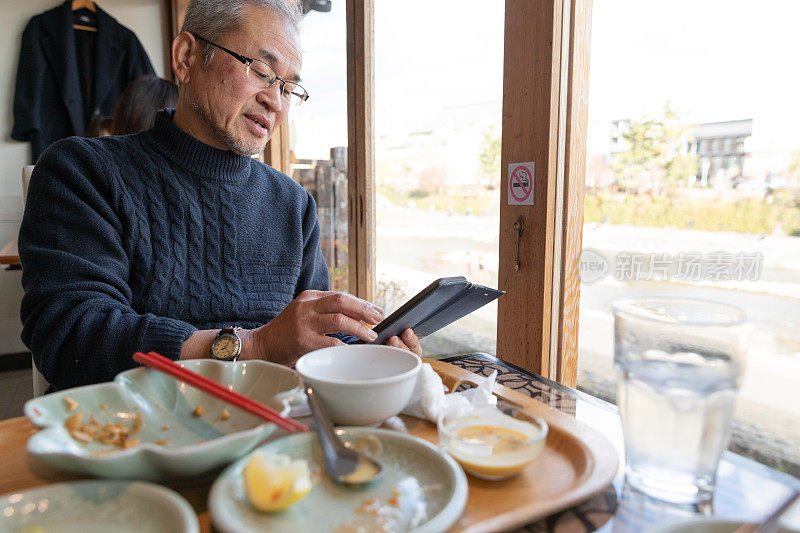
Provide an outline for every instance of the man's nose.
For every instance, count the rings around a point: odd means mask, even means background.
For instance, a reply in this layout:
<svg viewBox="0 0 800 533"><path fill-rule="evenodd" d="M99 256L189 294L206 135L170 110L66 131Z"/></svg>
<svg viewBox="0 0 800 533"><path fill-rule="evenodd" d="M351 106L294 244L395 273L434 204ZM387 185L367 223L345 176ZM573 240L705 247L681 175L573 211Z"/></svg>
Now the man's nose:
<svg viewBox="0 0 800 533"><path fill-rule="evenodd" d="M257 100L267 105L271 109L275 111L282 111L282 106L286 105L281 96L281 85L280 81L276 81L272 86L262 89L257 96Z"/></svg>

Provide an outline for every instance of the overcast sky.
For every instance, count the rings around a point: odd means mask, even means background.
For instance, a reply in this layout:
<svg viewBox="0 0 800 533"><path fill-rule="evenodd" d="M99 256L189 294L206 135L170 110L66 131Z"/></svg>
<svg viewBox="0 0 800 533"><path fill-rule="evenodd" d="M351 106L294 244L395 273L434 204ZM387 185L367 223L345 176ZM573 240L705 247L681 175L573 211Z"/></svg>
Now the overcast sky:
<svg viewBox="0 0 800 533"><path fill-rule="evenodd" d="M753 118L756 149L779 149L800 148L800 70L797 65L800 52L800 0L593 0L589 107L590 121L598 130L614 118L633 118L657 111L669 99L688 123ZM503 0L375 0L375 92L378 131L408 127L441 106L499 100L502 95ZM301 131L311 131L328 146L346 143L346 75L344 0L333 0L332 12L307 14L303 34L304 59L303 76L312 98L297 114L299 149L312 139Z"/></svg>
<svg viewBox="0 0 800 533"><path fill-rule="evenodd" d="M800 2L793 0L672 0L668 1L614 0L594 0L589 105L591 120L596 123L619 118L636 117L655 110L669 99L689 123L754 118L754 149L800 148L800 73L797 65L800 52Z"/></svg>

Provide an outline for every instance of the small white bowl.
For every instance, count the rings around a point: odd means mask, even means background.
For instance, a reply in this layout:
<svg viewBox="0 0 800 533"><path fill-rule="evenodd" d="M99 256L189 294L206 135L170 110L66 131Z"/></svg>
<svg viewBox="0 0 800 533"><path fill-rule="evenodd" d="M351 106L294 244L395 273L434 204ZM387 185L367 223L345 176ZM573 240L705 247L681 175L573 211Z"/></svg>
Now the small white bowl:
<svg viewBox="0 0 800 533"><path fill-rule="evenodd" d="M422 362L418 356L406 350L382 345L348 345L325 348L311 352L301 357L296 364L296 369L306 383L311 386L318 395L328 416L336 423L341 425L374 426L397 414L407 405L415 386Z"/></svg>
<svg viewBox="0 0 800 533"><path fill-rule="evenodd" d="M492 404L473 404L451 408L442 413L437 424L440 444L452 457L458 461L466 472L480 479L493 480L505 479L519 473L539 455L544 448L549 428L546 422L541 418L520 408L506 408L502 411Z"/></svg>

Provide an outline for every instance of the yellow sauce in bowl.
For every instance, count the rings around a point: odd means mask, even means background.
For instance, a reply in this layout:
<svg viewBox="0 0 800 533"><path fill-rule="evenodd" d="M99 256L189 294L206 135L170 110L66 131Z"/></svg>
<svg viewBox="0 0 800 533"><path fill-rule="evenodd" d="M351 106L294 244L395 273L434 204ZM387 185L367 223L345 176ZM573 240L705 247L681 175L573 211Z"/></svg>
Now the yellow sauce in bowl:
<svg viewBox="0 0 800 533"><path fill-rule="evenodd" d="M440 441L451 456L459 462L466 472L483 479L497 480L506 478L518 473L536 458L544 447L547 430L546 422L533 417L530 422L502 414L497 409L475 415L449 418L445 418L440 424Z"/></svg>
<svg viewBox="0 0 800 533"><path fill-rule="evenodd" d="M492 454L494 455L516 451L526 443L530 438L526 435L514 430L499 426L477 425L463 428L456 433L457 436L469 439L475 439L492 446Z"/></svg>

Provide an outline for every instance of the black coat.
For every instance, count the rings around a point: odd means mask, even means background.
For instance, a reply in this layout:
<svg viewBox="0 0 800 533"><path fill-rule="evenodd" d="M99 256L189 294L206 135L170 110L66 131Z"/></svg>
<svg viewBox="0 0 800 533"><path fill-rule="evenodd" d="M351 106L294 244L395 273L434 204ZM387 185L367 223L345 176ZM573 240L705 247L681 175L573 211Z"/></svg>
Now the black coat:
<svg viewBox="0 0 800 533"><path fill-rule="evenodd" d="M61 5L32 18L23 32L16 83L14 106L14 121L11 137L17 140L31 142L33 162L53 142L73 135L84 136L86 126L76 50L71 1L67 0ZM154 73L147 55L134 33L97 6L96 57L94 67L92 118L112 115L118 98L130 82L142 75Z"/></svg>

